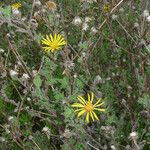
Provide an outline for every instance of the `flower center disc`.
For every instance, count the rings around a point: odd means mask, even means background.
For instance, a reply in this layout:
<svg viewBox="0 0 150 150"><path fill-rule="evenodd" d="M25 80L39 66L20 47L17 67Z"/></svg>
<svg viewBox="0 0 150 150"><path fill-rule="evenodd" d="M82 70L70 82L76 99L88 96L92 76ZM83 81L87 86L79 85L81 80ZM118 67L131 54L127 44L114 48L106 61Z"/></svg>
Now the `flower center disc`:
<svg viewBox="0 0 150 150"><path fill-rule="evenodd" d="M91 111L93 110L93 105L89 102L88 102L85 107L86 111L90 112Z"/></svg>
<svg viewBox="0 0 150 150"><path fill-rule="evenodd" d="M52 42L51 45L51 46L53 49L57 49L59 47L57 43L56 42Z"/></svg>

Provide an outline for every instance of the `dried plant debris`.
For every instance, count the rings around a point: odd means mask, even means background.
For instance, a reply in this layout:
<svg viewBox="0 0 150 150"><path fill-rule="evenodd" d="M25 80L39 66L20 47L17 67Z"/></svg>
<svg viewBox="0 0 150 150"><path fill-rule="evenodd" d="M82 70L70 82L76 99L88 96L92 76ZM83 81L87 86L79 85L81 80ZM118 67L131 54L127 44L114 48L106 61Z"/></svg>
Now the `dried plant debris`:
<svg viewBox="0 0 150 150"><path fill-rule="evenodd" d="M150 150L150 8L150 0L127 1L123 0L26 0L22 1L8 0L1 0L0 5L0 38L1 42L0 47L0 149L5 150L83 150Z"/></svg>

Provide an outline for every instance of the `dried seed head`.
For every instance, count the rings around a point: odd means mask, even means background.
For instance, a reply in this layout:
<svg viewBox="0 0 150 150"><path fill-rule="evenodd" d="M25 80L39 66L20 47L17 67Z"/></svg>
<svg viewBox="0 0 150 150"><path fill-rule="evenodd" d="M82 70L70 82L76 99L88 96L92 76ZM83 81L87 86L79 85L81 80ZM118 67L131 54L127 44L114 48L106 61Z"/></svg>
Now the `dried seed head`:
<svg viewBox="0 0 150 150"><path fill-rule="evenodd" d="M64 67L70 70L74 69L75 65L71 60L66 61L64 63Z"/></svg>
<svg viewBox="0 0 150 150"><path fill-rule="evenodd" d="M10 72L9 72L11 77L17 77L18 76L18 72L17 72L14 70L10 70Z"/></svg>
<svg viewBox="0 0 150 150"><path fill-rule="evenodd" d="M113 145L111 145L111 148L112 150L116 150L116 147Z"/></svg>
<svg viewBox="0 0 150 150"><path fill-rule="evenodd" d="M133 139L137 139L138 137L137 131L136 133L135 131L130 133L130 138Z"/></svg>
<svg viewBox="0 0 150 150"><path fill-rule="evenodd" d="M135 28L138 28L139 27L139 23L135 22L134 25Z"/></svg>
<svg viewBox="0 0 150 150"><path fill-rule="evenodd" d="M30 78L28 74L24 73L22 76L23 79L26 80Z"/></svg>
<svg viewBox="0 0 150 150"><path fill-rule="evenodd" d="M34 19L31 19L31 28L35 30L38 26L38 22Z"/></svg>
<svg viewBox="0 0 150 150"><path fill-rule="evenodd" d="M43 7L41 11L41 13L45 14L47 11L45 7Z"/></svg>
<svg viewBox="0 0 150 150"><path fill-rule="evenodd" d="M80 17L78 16L76 16L73 20L73 24L77 26L81 25L82 23L82 21Z"/></svg>
<svg viewBox="0 0 150 150"><path fill-rule="evenodd" d="M149 15L149 11L148 10L144 10L143 13L143 17L148 17Z"/></svg>
<svg viewBox="0 0 150 150"><path fill-rule="evenodd" d="M124 12L124 8L120 8L119 10L120 12Z"/></svg>
<svg viewBox="0 0 150 150"><path fill-rule="evenodd" d="M41 5L41 4L40 0L35 0L35 6L40 7Z"/></svg>
<svg viewBox="0 0 150 150"><path fill-rule="evenodd" d="M149 16L146 18L149 23L150 21L150 16Z"/></svg>
<svg viewBox="0 0 150 150"><path fill-rule="evenodd" d="M30 134L28 138L30 139L28 140L30 140L34 139L33 138L32 134L31 136Z"/></svg>
<svg viewBox="0 0 150 150"><path fill-rule="evenodd" d="M91 30L92 33L95 34L96 34L98 30L94 27L92 27Z"/></svg>
<svg viewBox="0 0 150 150"><path fill-rule="evenodd" d="M38 12L35 12L33 16L34 18L35 19L39 21L43 19L42 18L40 14L40 11L36 11Z"/></svg>
<svg viewBox="0 0 150 150"><path fill-rule="evenodd" d="M86 23L91 21L92 19L89 17L85 17L85 21Z"/></svg>
<svg viewBox="0 0 150 150"><path fill-rule="evenodd" d="M22 17L21 19L23 22L27 20L27 18L26 17Z"/></svg>
<svg viewBox="0 0 150 150"><path fill-rule="evenodd" d="M49 128L45 126L42 130L44 132L48 132L50 129Z"/></svg>
<svg viewBox="0 0 150 150"><path fill-rule="evenodd" d="M77 78L77 74L74 74L73 77L76 78Z"/></svg>
<svg viewBox="0 0 150 150"><path fill-rule="evenodd" d="M4 53L4 49L0 48L0 53Z"/></svg>
<svg viewBox="0 0 150 150"><path fill-rule="evenodd" d="M27 97L27 101L31 101L31 98L29 97Z"/></svg>
<svg viewBox="0 0 150 150"><path fill-rule="evenodd" d="M10 122L15 118L13 116L9 116L8 118L8 122L9 120Z"/></svg>
<svg viewBox="0 0 150 150"><path fill-rule="evenodd" d="M139 45L144 46L146 43L145 39L140 39L139 44Z"/></svg>
<svg viewBox="0 0 150 150"><path fill-rule="evenodd" d="M1 137L0 136L0 141L3 142L7 141L4 139L6 138Z"/></svg>
<svg viewBox="0 0 150 150"><path fill-rule="evenodd" d="M17 9L12 9L12 14L14 18L21 18L21 11Z"/></svg>
<svg viewBox="0 0 150 150"><path fill-rule="evenodd" d="M69 129L65 129L64 134L63 132L63 137L68 138L69 138L73 135L72 134Z"/></svg>
<svg viewBox="0 0 150 150"><path fill-rule="evenodd" d="M82 30L85 31L89 28L89 25L87 23L83 23Z"/></svg>
<svg viewBox="0 0 150 150"><path fill-rule="evenodd" d="M112 20L115 20L119 17L117 15L113 14L112 16Z"/></svg>
<svg viewBox="0 0 150 150"><path fill-rule="evenodd" d="M97 75L94 80L93 84L96 85L100 83L104 83L104 80L99 76L101 75Z"/></svg>
<svg viewBox="0 0 150 150"><path fill-rule="evenodd" d="M9 129L5 129L6 133L9 134L10 132L10 130Z"/></svg>
<svg viewBox="0 0 150 150"><path fill-rule="evenodd" d="M37 70L32 70L33 77L34 76L36 76L38 72Z"/></svg>

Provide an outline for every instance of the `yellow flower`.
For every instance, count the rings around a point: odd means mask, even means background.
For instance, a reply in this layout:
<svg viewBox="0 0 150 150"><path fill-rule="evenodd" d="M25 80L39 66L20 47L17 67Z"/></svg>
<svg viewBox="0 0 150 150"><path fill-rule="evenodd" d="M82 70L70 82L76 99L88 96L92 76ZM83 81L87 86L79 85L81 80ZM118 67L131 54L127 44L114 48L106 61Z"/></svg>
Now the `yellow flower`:
<svg viewBox="0 0 150 150"><path fill-rule="evenodd" d="M18 2L19 3L15 3L11 5L12 9L18 9L23 6L22 5L22 4Z"/></svg>
<svg viewBox="0 0 150 150"><path fill-rule="evenodd" d="M66 44L65 40L60 34L56 34L56 32L53 37L51 33L50 36L46 35L46 38L44 38L41 40L42 44L46 45L42 48L46 51L49 52L49 51L53 52L60 49L61 47L62 46Z"/></svg>
<svg viewBox="0 0 150 150"><path fill-rule="evenodd" d="M100 101L102 100L101 98L97 100L97 101L94 105L93 103L94 97L94 93L91 93L91 97L90 94L87 94L88 98L88 100L85 100L83 97L79 96L77 97L80 103L75 103L70 106L73 107L79 108L74 111L79 113L76 115L79 117L83 115L84 114L86 114L86 122L89 123L91 117L92 121L96 120L100 120L99 119L96 113L94 112L97 111L103 112L106 110L99 107L101 106L105 103Z"/></svg>
<svg viewBox="0 0 150 150"><path fill-rule="evenodd" d="M103 12L106 13L110 12L111 8L110 4L104 4L103 7Z"/></svg>
<svg viewBox="0 0 150 150"><path fill-rule="evenodd" d="M51 1L47 1L46 4L47 8L51 10L56 10L57 8L57 6L55 2Z"/></svg>

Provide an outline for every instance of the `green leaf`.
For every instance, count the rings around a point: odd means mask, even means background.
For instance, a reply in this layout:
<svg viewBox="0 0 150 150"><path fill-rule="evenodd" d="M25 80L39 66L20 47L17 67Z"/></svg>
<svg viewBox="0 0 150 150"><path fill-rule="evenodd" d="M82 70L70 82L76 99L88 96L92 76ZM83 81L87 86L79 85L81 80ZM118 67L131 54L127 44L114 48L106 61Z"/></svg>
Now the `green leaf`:
<svg viewBox="0 0 150 150"><path fill-rule="evenodd" d="M150 105L150 94L145 94L143 97L139 98L138 103L142 105L144 108L148 108Z"/></svg>
<svg viewBox="0 0 150 150"><path fill-rule="evenodd" d="M72 109L68 107L66 107L64 114L66 119L67 117L67 119L70 118L74 117L74 114Z"/></svg>
<svg viewBox="0 0 150 150"><path fill-rule="evenodd" d="M82 42L84 43L80 43L79 47L81 48L79 49L87 50L88 48L88 43L86 42Z"/></svg>
<svg viewBox="0 0 150 150"><path fill-rule="evenodd" d="M56 79L52 76L50 75L46 77L47 83L47 84L52 85L56 84L57 83L57 79Z"/></svg>
<svg viewBox="0 0 150 150"><path fill-rule="evenodd" d="M3 99L0 98L0 112L3 112L5 110L6 106L6 104L5 104Z"/></svg>
<svg viewBox="0 0 150 150"><path fill-rule="evenodd" d="M62 78L64 79L58 79L57 81L61 84L60 87L62 89L66 89L69 85L69 79L66 77Z"/></svg>
<svg viewBox="0 0 150 150"><path fill-rule="evenodd" d="M79 143L78 142L75 146L75 150L84 150L83 144Z"/></svg>
<svg viewBox="0 0 150 150"><path fill-rule="evenodd" d="M42 39L44 38L40 32L37 36L36 41L40 44Z"/></svg>
<svg viewBox="0 0 150 150"><path fill-rule="evenodd" d="M84 85L83 81L77 78L76 81L76 86L78 90L78 91L82 89L83 89Z"/></svg>
<svg viewBox="0 0 150 150"><path fill-rule="evenodd" d="M4 17L5 18L7 19L10 18L11 14L11 7L9 6L5 8L0 8L0 12L1 10Z"/></svg>
<svg viewBox="0 0 150 150"><path fill-rule="evenodd" d="M31 118L28 114L20 114L19 121L21 124L25 124L30 122Z"/></svg>
<svg viewBox="0 0 150 150"><path fill-rule="evenodd" d="M35 77L33 81L33 83L34 83L36 87L41 87L42 83L41 79L39 75L35 76Z"/></svg>
<svg viewBox="0 0 150 150"><path fill-rule="evenodd" d="M109 116L107 120L106 121L107 124L117 123L118 119L114 113L113 115Z"/></svg>
<svg viewBox="0 0 150 150"><path fill-rule="evenodd" d="M62 101L64 98L64 94L59 91L55 90L53 91L55 100L57 100Z"/></svg>

